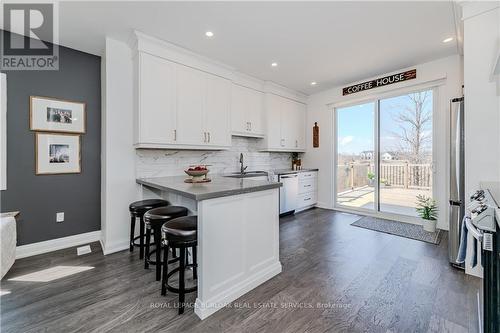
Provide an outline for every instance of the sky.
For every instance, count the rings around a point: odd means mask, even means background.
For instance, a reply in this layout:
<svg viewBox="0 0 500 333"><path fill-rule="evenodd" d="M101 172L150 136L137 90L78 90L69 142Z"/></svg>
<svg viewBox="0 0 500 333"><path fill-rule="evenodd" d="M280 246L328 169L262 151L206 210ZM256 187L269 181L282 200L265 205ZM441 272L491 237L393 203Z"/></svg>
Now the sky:
<svg viewBox="0 0 500 333"><path fill-rule="evenodd" d="M375 102L363 104L337 109L338 147L339 154L358 154L363 151L374 151L374 126L375 120L374 116ZM398 112L406 105L410 105L407 95L404 95L380 101L380 118L381 152L398 150L399 140L394 134L395 131L400 132L399 123L394 120L394 115ZM432 108L432 96L431 94L426 105L427 109ZM429 125L428 131L432 131Z"/></svg>

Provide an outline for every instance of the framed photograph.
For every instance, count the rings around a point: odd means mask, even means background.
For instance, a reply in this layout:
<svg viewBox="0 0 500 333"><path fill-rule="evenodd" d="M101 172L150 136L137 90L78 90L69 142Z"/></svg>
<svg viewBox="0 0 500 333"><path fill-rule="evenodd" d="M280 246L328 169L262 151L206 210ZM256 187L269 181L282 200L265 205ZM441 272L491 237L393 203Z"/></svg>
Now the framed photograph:
<svg viewBox="0 0 500 333"><path fill-rule="evenodd" d="M81 173L80 135L64 134L36 133L36 140L35 144L36 152L36 175L51 174L60 174Z"/></svg>
<svg viewBox="0 0 500 333"><path fill-rule="evenodd" d="M75 102L45 97L34 96L30 96L30 129L34 131L59 132L70 133L76 133L81 134L85 133L86 128L85 109L85 103Z"/></svg>

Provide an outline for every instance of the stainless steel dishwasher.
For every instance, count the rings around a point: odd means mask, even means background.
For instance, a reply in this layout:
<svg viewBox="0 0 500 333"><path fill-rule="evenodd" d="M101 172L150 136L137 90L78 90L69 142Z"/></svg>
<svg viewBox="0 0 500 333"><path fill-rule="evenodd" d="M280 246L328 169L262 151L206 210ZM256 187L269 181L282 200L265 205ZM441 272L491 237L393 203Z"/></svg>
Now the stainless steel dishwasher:
<svg viewBox="0 0 500 333"><path fill-rule="evenodd" d="M280 182L283 184L280 190L280 214L290 213L294 213L297 206L298 194L298 173L289 174L279 175L278 180Z"/></svg>

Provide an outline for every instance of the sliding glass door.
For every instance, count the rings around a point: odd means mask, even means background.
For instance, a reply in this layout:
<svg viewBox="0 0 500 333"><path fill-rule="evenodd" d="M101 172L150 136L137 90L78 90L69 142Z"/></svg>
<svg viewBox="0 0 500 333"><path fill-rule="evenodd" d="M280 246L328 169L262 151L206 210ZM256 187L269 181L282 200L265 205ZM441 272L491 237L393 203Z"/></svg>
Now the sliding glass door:
<svg viewBox="0 0 500 333"><path fill-rule="evenodd" d="M336 111L337 137L337 162L336 179L337 203L340 205L358 209L364 209L375 210L376 206L374 182L375 178L375 102L366 103L338 109Z"/></svg>
<svg viewBox="0 0 500 333"><path fill-rule="evenodd" d="M366 103L335 109L336 131L336 145L335 150L336 168L335 205L352 210L363 211L369 210L386 214L394 214L412 217L416 216L415 208L417 195L432 196L432 144L433 90L423 90L383 99L378 99Z"/></svg>

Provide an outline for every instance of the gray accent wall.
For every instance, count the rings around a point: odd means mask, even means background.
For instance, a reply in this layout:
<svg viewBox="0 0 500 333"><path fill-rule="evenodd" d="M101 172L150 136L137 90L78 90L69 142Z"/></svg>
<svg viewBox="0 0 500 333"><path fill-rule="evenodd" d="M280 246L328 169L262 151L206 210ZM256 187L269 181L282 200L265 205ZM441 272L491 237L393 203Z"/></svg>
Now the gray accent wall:
<svg viewBox="0 0 500 333"><path fill-rule="evenodd" d="M0 192L1 212L20 211L17 226L17 245L22 245L94 231L100 230L100 181L101 164L100 160L101 144L101 75L100 71L101 61L100 57L63 47L59 47L59 71L5 71L7 78L7 190ZM81 147L82 169L80 174L52 175L35 175L35 132L29 130L29 95L43 96L77 101L86 103L86 133L81 136ZM56 223L56 212L65 212L65 222Z"/></svg>

